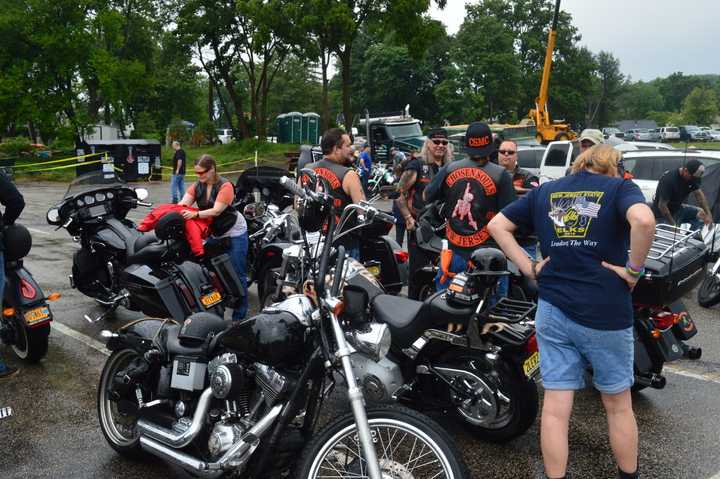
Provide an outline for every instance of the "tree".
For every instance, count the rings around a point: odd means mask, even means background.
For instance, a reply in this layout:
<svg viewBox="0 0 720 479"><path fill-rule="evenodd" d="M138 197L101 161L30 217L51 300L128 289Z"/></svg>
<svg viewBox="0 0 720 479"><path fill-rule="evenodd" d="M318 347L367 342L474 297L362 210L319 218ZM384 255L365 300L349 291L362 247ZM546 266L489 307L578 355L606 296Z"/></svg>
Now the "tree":
<svg viewBox="0 0 720 479"><path fill-rule="evenodd" d="M697 87L711 87L711 82L707 79L697 75L686 76L681 72L676 72L663 79L659 79L654 82L664 99L664 109L667 111L679 111L682 107L684 99Z"/></svg>
<svg viewBox="0 0 720 479"><path fill-rule="evenodd" d="M709 88L696 87L691 92L683 101L682 113L686 121L690 123L702 125L710 125L718 114L718 99L714 91Z"/></svg>
<svg viewBox="0 0 720 479"><path fill-rule="evenodd" d="M661 111L663 106L663 98L658 88L652 83L648 83L640 81L628 86L625 93L621 97L621 102L622 106L621 111L624 116L629 119L639 119L646 118L649 112L654 111Z"/></svg>
<svg viewBox="0 0 720 479"><path fill-rule="evenodd" d="M610 124L617 109L619 98L624 87L625 77L620 71L620 61L609 52L601 51L595 58L597 65L597 81L595 91L589 100L588 105L588 113L585 124L602 127Z"/></svg>

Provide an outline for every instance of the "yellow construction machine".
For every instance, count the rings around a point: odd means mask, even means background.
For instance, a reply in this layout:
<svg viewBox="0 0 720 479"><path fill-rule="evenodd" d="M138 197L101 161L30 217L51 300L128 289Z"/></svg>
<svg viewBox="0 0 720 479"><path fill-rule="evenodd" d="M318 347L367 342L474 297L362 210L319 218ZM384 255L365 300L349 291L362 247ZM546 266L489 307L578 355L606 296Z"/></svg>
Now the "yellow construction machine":
<svg viewBox="0 0 720 479"><path fill-rule="evenodd" d="M536 140L540 143L547 143L551 141L562 140L571 140L575 139L577 135L571 130L569 125L561 121L555 122L551 120L550 113L547 106L549 81L554 47L556 42L558 17L560 5L560 0L556 0L555 10L551 29L548 35L548 40L539 95L535 100L535 107L529 111L528 118L535 123L537 131L536 136Z"/></svg>

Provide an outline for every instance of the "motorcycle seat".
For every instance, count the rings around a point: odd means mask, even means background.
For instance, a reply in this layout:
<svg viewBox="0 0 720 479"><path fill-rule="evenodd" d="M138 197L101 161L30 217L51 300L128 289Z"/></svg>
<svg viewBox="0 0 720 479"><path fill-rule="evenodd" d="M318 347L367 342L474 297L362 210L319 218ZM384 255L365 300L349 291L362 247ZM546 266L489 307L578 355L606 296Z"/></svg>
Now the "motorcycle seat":
<svg viewBox="0 0 720 479"><path fill-rule="evenodd" d="M149 233L144 235L139 236L135 241L132 249L128 251L126 261L128 265L137 264L149 264L160 261L163 255L167 250L167 245L157 239L154 233Z"/></svg>
<svg viewBox="0 0 720 479"><path fill-rule="evenodd" d="M167 350L171 355L194 356L205 356L208 352L206 349L209 344L205 341L201 341L196 339L180 338L181 325L171 325L166 328L166 346ZM223 331L229 327L230 323L220 318L214 319L207 319L198 322L193 331L193 335L201 335L206 338L211 333L218 333Z"/></svg>
<svg viewBox="0 0 720 479"><path fill-rule="evenodd" d="M402 348L410 346L424 331L430 327L430 315L428 314L426 305L422 302L400 297L384 294L380 294L375 297L372 302L372 306L375 318L382 322L387 324L391 332L393 346L398 346Z"/></svg>

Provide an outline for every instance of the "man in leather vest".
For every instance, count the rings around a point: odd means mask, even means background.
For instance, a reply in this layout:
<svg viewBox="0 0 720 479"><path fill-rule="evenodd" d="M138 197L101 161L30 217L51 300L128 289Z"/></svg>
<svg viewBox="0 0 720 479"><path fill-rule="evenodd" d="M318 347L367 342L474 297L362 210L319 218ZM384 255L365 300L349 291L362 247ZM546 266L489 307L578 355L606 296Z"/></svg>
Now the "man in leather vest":
<svg viewBox="0 0 720 479"><path fill-rule="evenodd" d="M414 273L421 269L431 261L430 255L418 246L416 234L416 221L424 209L423 191L441 167L450 162L450 158L447 133L445 129L433 129L429 134L418 158L413 158L407 163L398 183L401 195L395 202L404 219L406 228L408 232L409 274L408 297L412 299L419 299L419 286L416 282Z"/></svg>
<svg viewBox="0 0 720 479"><path fill-rule="evenodd" d="M319 176L327 180L331 189L330 193L333 198L337 214L340 215L343 209L349 204L364 201L365 197L360 179L357 173L347 166L352 163L353 157L352 143L348 134L338 128L334 128L325 132L321 140L321 147L324 157L320 160L307 166ZM345 246L349 255L359 260L360 252L359 236L351 233L341 239L339 243ZM345 229L355 224L350 223Z"/></svg>
<svg viewBox="0 0 720 479"><path fill-rule="evenodd" d="M475 249L489 244L494 245L487 228L489 221L505 206L514 201L516 197L511 176L506 169L489 161L491 155L496 149L489 126L480 122L471 123L466 132L464 147L467 157L462 160L453 162L440 169L423 193L425 201L445 200L444 214L447 220L446 233L449 246L453 253L451 272L465 271L469 257ZM507 278L503 276L504 281L499 282L497 296L507 295ZM435 281L439 289L444 289L448 282L441 282Z"/></svg>

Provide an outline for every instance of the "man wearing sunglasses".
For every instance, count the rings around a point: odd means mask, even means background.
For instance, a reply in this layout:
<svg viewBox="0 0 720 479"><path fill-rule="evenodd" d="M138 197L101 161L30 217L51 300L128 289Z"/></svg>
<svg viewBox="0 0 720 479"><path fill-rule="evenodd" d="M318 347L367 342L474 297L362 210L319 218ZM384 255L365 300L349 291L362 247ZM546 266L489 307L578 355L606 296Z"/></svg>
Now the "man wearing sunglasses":
<svg viewBox="0 0 720 479"><path fill-rule="evenodd" d="M539 179L530 172L519 167L518 162L518 145L512 140L505 140L500 143L498 151L498 164L506 169L512 177L514 187L516 194L523 195L539 185Z"/></svg>
<svg viewBox="0 0 720 479"><path fill-rule="evenodd" d="M400 197L396 200L396 204L405 221L405 227L408 232L409 274L408 297L412 299L419 299L419 286L414 279L414 273L429 263L431 259L426 252L418 246L415 232L417 219L426 206L423 197L423 191L441 167L448 163L451 158L451 151L448 144L447 132L443 129L435 129L430 131L419 156L410 160L405 167L399 181Z"/></svg>

